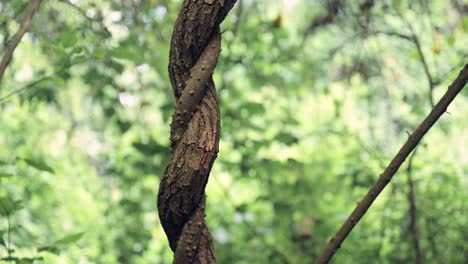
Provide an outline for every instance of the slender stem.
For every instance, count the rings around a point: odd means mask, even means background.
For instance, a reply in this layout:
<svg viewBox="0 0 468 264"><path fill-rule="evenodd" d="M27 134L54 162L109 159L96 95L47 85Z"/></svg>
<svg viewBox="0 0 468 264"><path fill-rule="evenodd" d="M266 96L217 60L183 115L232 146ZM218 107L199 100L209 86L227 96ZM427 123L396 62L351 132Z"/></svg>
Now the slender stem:
<svg viewBox="0 0 468 264"><path fill-rule="evenodd" d="M12 260L11 255L11 226L10 215L7 215L7 247L7 248L8 257L10 264Z"/></svg>
<svg viewBox="0 0 468 264"><path fill-rule="evenodd" d="M425 56L422 50L422 47L419 39L414 29L408 21L401 15L400 16L407 25L411 32L411 35L404 34L396 32L390 31L383 31L377 30L372 33L379 34L384 34L390 36L395 37L406 40L412 43L416 48L418 54L420 58L420 62L422 66L428 82L429 88L429 100L431 107L434 107L434 101L433 94L434 88L438 83L434 78L431 73Z"/></svg>
<svg viewBox="0 0 468 264"><path fill-rule="evenodd" d="M432 108L433 106L434 108L434 103L433 92L435 83L433 78L429 70L429 67L425 56L422 50L422 48L418 37L412 25L406 18L406 17L402 15L404 14L398 13L399 17L403 20L411 32L411 40L414 44L417 50L420 60L421 63L429 85L429 100Z"/></svg>
<svg viewBox="0 0 468 264"><path fill-rule="evenodd" d="M78 12L84 17L88 20L91 21L96 22L100 22L103 20L100 18L94 18L87 15L85 10L71 2L66 0L59 0L59 2L61 2L67 5L68 5L74 9Z"/></svg>
<svg viewBox="0 0 468 264"><path fill-rule="evenodd" d="M419 231L417 225L417 211L414 184L412 177L413 160L417 152L416 148L408 160L407 173L407 181L409 190L407 196L409 205L409 209L410 223L409 230L412 234L413 244L414 249L416 258L415 263L420 264L424 263L424 257L421 249Z"/></svg>
<svg viewBox="0 0 468 264"><path fill-rule="evenodd" d="M468 64L465 65L463 69L449 87L447 91L424 120L413 133L409 137L405 144L401 147L399 151L380 176L376 182L370 189L338 231L323 250L316 263L327 263L333 256L340 247L342 243L359 221L364 215L379 195L391 180L394 175L405 160L414 149L423 137L446 110L448 106L464 87L468 81Z"/></svg>
<svg viewBox="0 0 468 264"><path fill-rule="evenodd" d="M65 65L65 66L49 75L43 77L36 80L32 82L5 95L1 97L0 98L0 104L10 97L34 86L44 81L48 80L61 73L75 65L80 63L69 63Z"/></svg>
<svg viewBox="0 0 468 264"><path fill-rule="evenodd" d="M30 5L25 16L23 21L18 31L13 37L11 41L8 45L5 51L1 62L0 63L0 84L2 80L5 72L5 71L11 60L14 52L17 46L20 42L25 33L28 29L31 23L34 14L39 8L41 0L33 0Z"/></svg>
<svg viewBox="0 0 468 264"><path fill-rule="evenodd" d="M412 33L412 41L416 47L418 53L420 58L420 61L423 67L429 86L429 98L431 106L432 107L434 107L434 100L433 95L434 85L435 83L431 74L429 70L428 64L425 57L424 53L423 53L419 39L416 35L413 29L410 26Z"/></svg>

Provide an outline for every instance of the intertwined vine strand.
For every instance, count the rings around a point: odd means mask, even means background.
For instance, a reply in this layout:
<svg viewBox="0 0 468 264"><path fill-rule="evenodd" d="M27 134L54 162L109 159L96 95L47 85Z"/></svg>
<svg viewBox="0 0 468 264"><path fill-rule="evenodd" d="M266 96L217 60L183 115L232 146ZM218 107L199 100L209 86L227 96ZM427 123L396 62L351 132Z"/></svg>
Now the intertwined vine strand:
<svg viewBox="0 0 468 264"><path fill-rule="evenodd" d="M212 76L221 48L221 38L219 26L236 1L232 0L185 0L176 22L172 37L170 54L169 73L176 103L176 108L172 116L171 131L171 158L160 184L158 196L158 211L161 222L169 241L170 246L175 254L174 263L217 263L211 237L204 219L205 213L205 189L212 166L218 152L218 148L220 128L220 117L214 82Z"/></svg>

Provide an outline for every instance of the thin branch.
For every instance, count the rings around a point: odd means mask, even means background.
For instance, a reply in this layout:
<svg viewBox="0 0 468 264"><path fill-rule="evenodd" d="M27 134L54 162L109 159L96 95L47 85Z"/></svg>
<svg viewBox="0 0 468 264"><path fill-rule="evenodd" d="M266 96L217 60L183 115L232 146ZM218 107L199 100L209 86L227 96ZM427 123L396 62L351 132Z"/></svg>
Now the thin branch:
<svg viewBox="0 0 468 264"><path fill-rule="evenodd" d="M409 41L411 41L413 40L411 36L397 32L392 31L374 30L372 31L370 31L370 33L375 34L381 34L385 35L402 39Z"/></svg>
<svg viewBox="0 0 468 264"><path fill-rule="evenodd" d="M7 245L8 257L10 264L12 259L11 253L13 252L11 242L11 223L10 214L8 214L7 217Z"/></svg>
<svg viewBox="0 0 468 264"><path fill-rule="evenodd" d="M40 83L50 79L79 63L70 63L65 65L65 66L49 75L45 76L34 81L28 84L9 93L1 97L0 98L0 104L4 102L7 99L12 96L20 93L25 90L33 87Z"/></svg>
<svg viewBox="0 0 468 264"><path fill-rule="evenodd" d="M429 219L425 219L426 228L427 238L431 251L432 255L430 256L434 259L438 259L436 260L440 263L446 263L443 259L441 255L440 255L435 241L435 237L432 225L432 221L434 220Z"/></svg>
<svg viewBox="0 0 468 264"><path fill-rule="evenodd" d="M417 50L422 65L429 85L430 101L431 106L434 107L433 91L434 87L434 86L438 84L438 82L434 80L431 73L430 73L428 65L426 59L422 50L420 42L413 29L410 27L411 33L412 31L411 35L408 35L396 32L390 31L383 31L377 30L372 32L372 33L377 34L383 34L388 36L395 37L405 40L409 41L414 44Z"/></svg>
<svg viewBox="0 0 468 264"><path fill-rule="evenodd" d="M413 179L412 178L412 167L414 158L417 152L416 148L408 160L407 173L407 181L409 189L407 196L409 204L409 208L410 222L409 231L411 232L413 240L413 245L415 252L416 259L414 263L420 264L424 263L424 257L421 249L420 242L419 231L417 225L417 211Z"/></svg>
<svg viewBox="0 0 468 264"><path fill-rule="evenodd" d="M434 85L435 83L431 74L429 70L428 64L425 57L423 52L421 46L419 39L410 23L408 23L408 27L410 28L411 32L412 41L414 44L417 50L418 54L420 58L420 61L423 67L424 71L425 74L428 81L429 87L429 98L431 106L432 107L434 107L434 100L433 95Z"/></svg>
<svg viewBox="0 0 468 264"><path fill-rule="evenodd" d="M405 40L410 42L416 45L413 36L397 32L392 31L376 30L372 30L368 32L371 34L377 35L381 35L380 34ZM428 84L433 84L431 89L431 85L429 86L431 90L432 89L437 85L439 85L442 81L441 77L440 76L445 76L456 69L463 66L463 63L460 63L460 65L456 65L452 67L444 73L439 76L436 76L435 78L430 74L429 70L424 70L428 80ZM460 54L460 56L462 60L466 60L468 58L468 54ZM419 50L417 54L423 58L423 53L419 53ZM427 64L426 65L425 69L428 69ZM422 61L421 64L425 64ZM433 104L430 105L433 107Z"/></svg>
<svg viewBox="0 0 468 264"><path fill-rule="evenodd" d="M14 52L17 46L28 29L31 23L32 19L35 13L39 8L41 0L33 0L30 5L28 9L21 25L18 31L13 37L11 41L8 45L4 53L2 60L0 64L0 84L2 80L5 72L5 71L11 60Z"/></svg>
<svg viewBox="0 0 468 264"><path fill-rule="evenodd" d="M326 12L325 14L315 17L314 18L307 28L305 29L303 39L304 41L318 29L323 26L325 26L334 23L336 19L339 14L340 10L344 8L344 2L340 0L328 0L325 4Z"/></svg>
<svg viewBox="0 0 468 264"><path fill-rule="evenodd" d="M375 200L391 180L394 175L405 160L432 126L434 125L460 91L462 90L468 81L468 64L465 64L463 69L449 87L447 91L424 120L413 133L409 137L405 144L403 145L376 182L370 189L335 235L323 250L316 263L327 263L333 256L340 247L342 243L370 207Z"/></svg>
<svg viewBox="0 0 468 264"><path fill-rule="evenodd" d="M106 34L104 35L110 36L111 34L104 22L103 19L104 18L100 15L96 17L92 17L88 16L88 15L84 9L77 5L67 0L60 0L58 1L69 6L74 9L82 16L91 23L95 23L101 27L103 32Z"/></svg>
<svg viewBox="0 0 468 264"><path fill-rule="evenodd" d="M74 9L84 17L88 20L92 22L102 22L102 18L95 18L88 16L85 10L71 2L66 0L59 0L59 2L61 2L73 8Z"/></svg>
<svg viewBox="0 0 468 264"><path fill-rule="evenodd" d="M434 99L433 92L434 88L438 83L434 79L430 72L428 64L425 56L422 50L421 44L419 39L412 25L402 14L398 13L398 17L406 24L410 31L412 35L408 35L395 32L375 31L373 33L382 33L391 36L397 37L411 42L416 48L418 54L420 58L420 62L422 66L428 82L429 90L429 100L432 108L434 105Z"/></svg>
<svg viewBox="0 0 468 264"><path fill-rule="evenodd" d="M136 26L139 26L141 23L139 16L140 2L135 0L133 0L129 2L131 2L132 12L132 17L134 22Z"/></svg>

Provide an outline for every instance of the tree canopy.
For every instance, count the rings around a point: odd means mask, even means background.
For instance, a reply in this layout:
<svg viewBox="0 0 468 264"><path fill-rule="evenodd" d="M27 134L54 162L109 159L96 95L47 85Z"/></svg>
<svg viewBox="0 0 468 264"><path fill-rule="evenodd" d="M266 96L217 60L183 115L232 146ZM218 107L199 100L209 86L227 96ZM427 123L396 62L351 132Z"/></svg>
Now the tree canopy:
<svg viewBox="0 0 468 264"><path fill-rule="evenodd" d="M206 188L205 220L213 241L218 263L312 263L375 182L399 149L433 108L468 61L468 4L462 0L382 1L362 0L358 1L238 0L220 26L221 50L213 77L216 88L210 86L219 105L220 134L219 149ZM180 91L171 87L179 82L167 73L175 24L184 0L32 0L3 0L0 6L0 263L172 263L174 255L157 213L158 188L171 158L171 122ZM333 258L333 263L468 263L468 121L468 91L464 89L419 144L343 243ZM182 52L201 53L196 45ZM192 41L189 34L182 42Z"/></svg>

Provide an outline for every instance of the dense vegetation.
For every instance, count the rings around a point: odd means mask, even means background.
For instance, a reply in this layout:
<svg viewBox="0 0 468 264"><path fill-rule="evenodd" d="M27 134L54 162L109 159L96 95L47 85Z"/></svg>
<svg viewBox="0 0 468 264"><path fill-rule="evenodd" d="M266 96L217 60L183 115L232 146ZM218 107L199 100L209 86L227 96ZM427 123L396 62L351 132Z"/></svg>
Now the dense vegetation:
<svg viewBox="0 0 468 264"><path fill-rule="evenodd" d="M404 1L359 1L239 0L222 25L222 52L214 75L220 106L222 127L220 149L207 188L207 222L213 237L219 263L311 263L385 167L396 151L431 109L468 59L468 5L464 0ZM169 127L174 104L167 68L172 31L182 0L127 0L43 0L15 52L0 84L0 262L11 263L171 263L173 256L158 218L156 205L157 187L170 157ZM468 93L465 88L420 144L344 243L334 258L334 263L468 263ZM31 0L3 0L0 4L0 49L4 55L23 21Z"/></svg>

